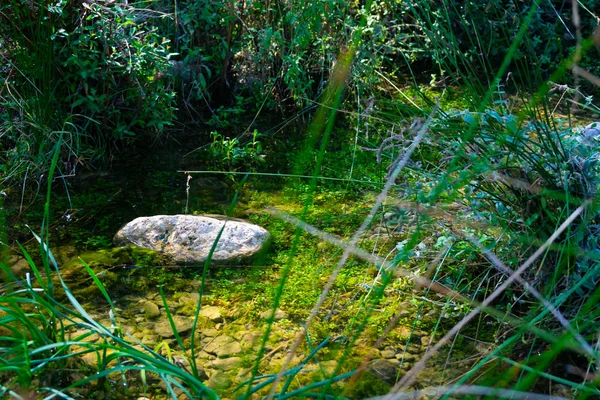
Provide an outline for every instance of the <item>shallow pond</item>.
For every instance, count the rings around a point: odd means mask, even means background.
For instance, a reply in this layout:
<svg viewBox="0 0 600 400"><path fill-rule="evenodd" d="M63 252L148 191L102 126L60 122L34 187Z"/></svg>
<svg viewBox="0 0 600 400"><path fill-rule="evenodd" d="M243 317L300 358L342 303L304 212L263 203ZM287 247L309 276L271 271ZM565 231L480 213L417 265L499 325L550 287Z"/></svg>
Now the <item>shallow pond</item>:
<svg viewBox="0 0 600 400"><path fill-rule="evenodd" d="M374 307L369 306L370 285L378 271L364 262L354 261L343 270L324 304L317 312L307 335L302 336L303 328L340 255L339 248L304 234L295 242L294 228L264 212L267 207L274 206L298 216L307 195L305 182L274 177L252 177L241 187L239 177L206 174L190 175L177 171L199 169L203 166L184 157L187 150L175 149L157 154L138 155L114 165L109 173L82 172L62 186L57 182L52 202L53 218L50 228L51 248L68 288L92 317L106 327L116 325L128 340L157 352L188 371L191 363L197 363L200 378L223 397L238 396L261 381L250 382L234 393L235 389L253 376L277 373L283 368L299 368L289 388L300 388L357 369L365 370L353 378L325 385L329 393L354 398L361 398L384 393L418 360L439 333L435 333L441 306L431 301L415 302L410 286L398 286ZM111 248L112 236L120 226L138 216L181 213L222 214L227 212L237 192L237 203L232 216L248 219L268 229L275 236L269 255L250 266L222 268L169 268L159 254L134 248ZM317 192L307 214L309 222L326 232L343 237L351 235L368 211L373 197L372 188L358 190L340 185L330 185ZM419 388L448 383L463 373L475 362L474 354L485 353L486 349L477 350L466 341L461 341L432 364L412 387ZM165 398L167 391L164 381L149 375L146 390L135 377L127 392L115 391L113 397L147 396L153 398ZM397 239L373 228L365 244L376 244L382 249L395 245ZM114 303L115 319L111 319L110 306L82 262L90 266ZM21 277L31 269L26 260L15 255L10 264L16 275ZM98 367L96 356L89 354L81 358L91 371ZM37 220L39 213L19 216L20 224ZM326 345L307 360L315 346L325 341ZM284 271L288 283L279 291L280 282ZM57 298L66 302L64 295L57 293ZM179 389L177 396L187 398ZM268 388L258 392L267 395Z"/></svg>

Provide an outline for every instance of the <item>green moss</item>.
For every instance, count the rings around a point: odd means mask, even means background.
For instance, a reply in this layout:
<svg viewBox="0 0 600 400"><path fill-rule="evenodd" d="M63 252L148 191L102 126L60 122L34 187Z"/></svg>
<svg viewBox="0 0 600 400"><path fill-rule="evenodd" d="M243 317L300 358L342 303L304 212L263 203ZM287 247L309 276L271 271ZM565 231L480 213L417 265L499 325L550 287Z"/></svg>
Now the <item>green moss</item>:
<svg viewBox="0 0 600 400"><path fill-rule="evenodd" d="M158 251L149 249L133 245L121 247L110 250L113 255L118 258L121 263L139 266L157 266L172 265L173 263L170 257Z"/></svg>
<svg viewBox="0 0 600 400"><path fill-rule="evenodd" d="M387 394L393 386L384 382L378 377L367 371L365 371L350 390L344 394L345 396L351 399L361 399Z"/></svg>

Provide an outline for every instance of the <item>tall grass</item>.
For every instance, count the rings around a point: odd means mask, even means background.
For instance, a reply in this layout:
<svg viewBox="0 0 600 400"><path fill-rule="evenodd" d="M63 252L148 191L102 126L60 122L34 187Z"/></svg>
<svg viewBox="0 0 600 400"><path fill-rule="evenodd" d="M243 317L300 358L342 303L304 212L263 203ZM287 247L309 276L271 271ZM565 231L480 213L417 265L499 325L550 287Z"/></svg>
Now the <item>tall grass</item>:
<svg viewBox="0 0 600 400"><path fill-rule="evenodd" d="M100 324L86 311L72 293L62 277L59 266L47 245L48 241L52 176L56 168L61 141L56 144L48 181L48 188L41 234L32 233L40 244L44 269L40 270L25 249L20 247L32 270L23 279L14 275L8 265L1 263L0 267L6 277L0 296L0 325L2 332L0 339L0 356L3 362L0 369L3 382L0 386L0 394L19 399L42 395L46 398L72 398L70 392L83 388L89 393L103 391L107 377L120 377L123 385L123 395L127 396L131 379L145 389L147 377L154 376L164 381L170 398L177 398L176 389L193 398L218 399L217 395L203 384L193 361L191 372L186 371L171 358L167 359L158 352L123 334L120 329L120 321L110 297L100 280L89 266L82 260L82 264L109 305L110 328ZM96 357L96 367L84 378L74 380L69 370L76 368L83 372L87 369L80 358L90 353ZM59 290L67 300L66 304L56 299ZM185 352L181 339L176 335L179 344ZM174 320L168 315L172 327Z"/></svg>
<svg viewBox="0 0 600 400"><path fill-rule="evenodd" d="M465 57L458 42L445 42L438 49L441 68L458 73L459 85L468 99L475 99L475 110L445 113L433 130L439 139L426 145L431 153L440 155L439 163L428 170L419 170L430 183L428 193L414 193L415 199L429 206L457 202L463 205L467 215L481 219L504 230L505 239L480 229L452 229L456 239L470 241L486 260L507 277L498 280L493 291L481 293L463 293L468 297L485 296L480 305L490 305L498 297L512 306L506 315L517 317L503 335L505 343L488 355L460 380L454 390L461 394L461 384L481 382L492 387L511 387L519 391L550 391L553 383L572 387L571 395L584 398L598 394L594 384L588 381L594 374L567 374L574 370L569 362L582 363L582 371L594 371L598 360L594 326L597 292L593 276L598 272L595 266L597 206L597 144L584 139L585 131L578 131L572 126L566 127L552 117L557 105L550 106L548 81L534 81L542 75L519 69L521 84L514 89L522 102L514 116L510 111L508 98L500 82L508 82L507 71L525 67L512 57L522 43L539 3L532 3L511 47L496 72L482 59L481 64ZM391 392L403 391L416 381L427 361L456 335L465 330L480 310L478 305L441 338L395 386ZM590 49L591 38L577 46L577 53L562 62L549 81L564 81L568 70L576 70L581 48ZM452 24L450 20L431 22L429 10L416 10L426 31L433 35ZM519 294L511 299L503 293L515 280L521 287L510 290ZM571 361L561 361L563 370L553 368L554 361L570 357ZM494 254L494 250L502 257L508 257L509 269ZM442 36L452 38L452 29L447 29ZM481 46L473 37L470 46ZM386 399L403 398L389 394ZM489 366L492 360L500 361L494 366ZM452 395L451 389L441 397ZM535 325L540 331L530 331Z"/></svg>
<svg viewBox="0 0 600 400"><path fill-rule="evenodd" d="M414 123L424 129L407 130L393 147L384 141L380 150L392 165L386 187L378 196L372 211L348 243L277 211L273 213L312 234L343 248L344 253L305 324L305 333L326 297L337 272L346 262L349 254L362 256L356 242L369 225L381 203L400 200L415 204L412 208L426 220L442 219L438 209L457 202L464 208L460 214L451 216L456 225L446 229L455 241L467 243L472 252L487 262L486 270L500 272L486 289L468 283L449 290L436 276L453 276L439 264L421 267L434 275L434 280L423 282L419 275L404 270L406 259L413 255L423 237L422 226L408 227L407 242L390 262L374 262L380 272L377 288L370 297L364 319L351 327L352 338L346 348L350 351L384 296L384 292L397 275L407 276L449 298L444 309L457 300L466 301L468 312L433 345L413 368L398 381L386 399L403 398L398 392L414 385L429 360L440 350L451 345L453 338L477 321L476 317L482 311L495 318L498 324L508 324L498 331L505 342L483 358L453 387L440 389L437 393L444 398L453 394L472 394L517 398L547 398L535 390L551 393L554 383L571 387L570 396L588 397L599 394L593 383L598 356L594 326L598 290L595 285L597 244L597 144L586 139L586 131L564 126L553 118L554 105L549 102L550 82L563 82L569 70L579 71L577 64L582 47L589 51L593 39L578 44L576 54L561 63L549 80L541 81L543 74L514 59L537 13L539 4L533 2L524 14L511 46L499 66L489 65L484 57L475 63L460 50L466 44L454 41L450 18L431 20L441 10L413 9L435 49L441 69L456 72L456 81L475 110L442 110L440 118L434 115L436 109L420 110L430 115L428 121ZM413 151L424 140L421 151L434 159L423 159L427 168L411 166L420 190L404 190L404 198L388 190ZM504 84L508 83L511 69L519 70L519 81L513 91L521 96L517 114L512 114ZM463 219L478 219L483 225L460 224ZM566 358L572 361L560 361L562 370L552 369L554 361ZM441 36L451 41L438 41L433 35L440 35L440 29L446 29ZM290 361L297 346L297 340L286 358ZM473 47L481 46L474 35L470 40ZM477 272L468 266L459 274ZM268 398L274 398L278 388L273 387ZM462 386L468 383L481 383L486 386ZM436 139L423 140L424 132ZM338 363L338 373L344 362L343 356ZM500 257L509 257L505 265ZM390 329L398 320L392 318ZM282 278L281 291L287 282ZM438 326L447 325L439 319Z"/></svg>

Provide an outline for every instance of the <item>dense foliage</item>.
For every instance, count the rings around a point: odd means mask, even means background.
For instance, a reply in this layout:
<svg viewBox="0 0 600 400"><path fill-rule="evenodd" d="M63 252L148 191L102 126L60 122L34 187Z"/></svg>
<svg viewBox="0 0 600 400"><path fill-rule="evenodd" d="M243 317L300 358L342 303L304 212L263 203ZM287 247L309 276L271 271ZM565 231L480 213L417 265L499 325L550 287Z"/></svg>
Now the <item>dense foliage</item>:
<svg viewBox="0 0 600 400"><path fill-rule="evenodd" d="M0 38L3 50L1 107L3 112L1 150L3 174L17 183L29 167L39 171L60 132L66 134L64 158L74 155L80 162L95 160L135 138L160 135L177 121L204 120L217 127L230 124L234 116L259 109L292 111L318 102L340 49L348 44L365 11L360 3L329 0L313 2L211 1L149 2L143 4L120 2L10 0L0 5ZM437 85L462 83L479 89L493 83L486 78L501 64L530 8L522 2L444 2L379 2L370 10L349 81L347 101L368 99L378 88L418 70L417 79L430 79ZM545 2L538 6L512 58L512 77L535 88L574 49L576 37L565 2ZM592 32L594 21L590 13L583 13L581 30L585 37ZM585 53L582 65L596 68L590 53Z"/></svg>

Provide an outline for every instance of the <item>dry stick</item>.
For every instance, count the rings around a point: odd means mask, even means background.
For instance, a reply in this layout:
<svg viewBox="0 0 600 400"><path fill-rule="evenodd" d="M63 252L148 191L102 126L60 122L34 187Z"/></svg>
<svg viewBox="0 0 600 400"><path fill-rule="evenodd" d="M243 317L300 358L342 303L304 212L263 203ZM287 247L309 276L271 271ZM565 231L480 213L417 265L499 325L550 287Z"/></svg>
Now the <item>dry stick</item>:
<svg viewBox="0 0 600 400"><path fill-rule="evenodd" d="M582 68L577 65L575 65L571 68L573 72L573 73L584 78L596 86L600 87L600 78L599 78L586 70Z"/></svg>
<svg viewBox="0 0 600 400"><path fill-rule="evenodd" d="M30 166L28 165L26 170L26 174L23 180L22 190L22 194L21 199L19 210L19 216L22 212L23 208L24 197L25 193L26 183Z"/></svg>
<svg viewBox="0 0 600 400"><path fill-rule="evenodd" d="M420 390L410 392L393 394L390 398L388 395L369 398L366 400L409 400L427 398L427 399L438 398L448 394L468 395L487 396L497 398L503 398L529 400L569 400L563 397L534 393L513 390L511 389L493 388L485 386L465 385L459 386L449 385L447 386L432 387Z"/></svg>
<svg viewBox="0 0 600 400"><path fill-rule="evenodd" d="M478 306L458 323L428 351L425 354L392 389L382 400L389 400L394 399L393 393L398 392L401 388L413 384L419 373L424 369L426 362L434 356L440 349L444 345L481 311L482 307L486 307L494 300L527 269L532 265L534 261L544 253L547 249L585 209L589 205L593 202L589 198L572 213L540 248L517 270L512 273L505 282L501 285L488 297Z"/></svg>
<svg viewBox="0 0 600 400"><path fill-rule="evenodd" d="M596 353L589 343L575 330L567 319L547 300L533 287L524 279L517 276L516 281L523 286L525 290L529 292L544 305L561 324L566 328L568 332L572 334L582 347L593 359L597 358ZM491 251L483 246L478 240L471 236L467 236L467 239L471 241L475 246L479 248L493 265L506 275L510 276L514 271L507 266Z"/></svg>
<svg viewBox="0 0 600 400"><path fill-rule="evenodd" d="M575 54L573 60L573 65L572 70L574 78L574 85L576 89L578 88L580 75L577 66L578 63L581 59L581 41L582 37L581 30L580 18L578 5L578 1L572 1L572 22L575 27L576 31L576 47ZM578 89L575 93L575 97L573 102L571 106L571 113L575 112L577 107L577 103L579 103L580 95Z"/></svg>
<svg viewBox="0 0 600 400"><path fill-rule="evenodd" d="M425 122L414 128L419 129L412 143L402 157L394 170L390 175L381 193L377 196L376 201L369 214L364 220L357 232L352 237L350 243L350 247L355 247L357 242L371 223L380 207L386 199L388 194L400 172L409 160L412 154L424 137L435 115L439 108L439 103L434 108ZM303 340L312 324L318 312L325 300L341 269L345 264L352 252L350 248L346 248L334 271L331 275L303 328L301 333L297 337L285 361L277 375L273 383L269 394L266 400L271 400L275 393L276 388L300 344Z"/></svg>

